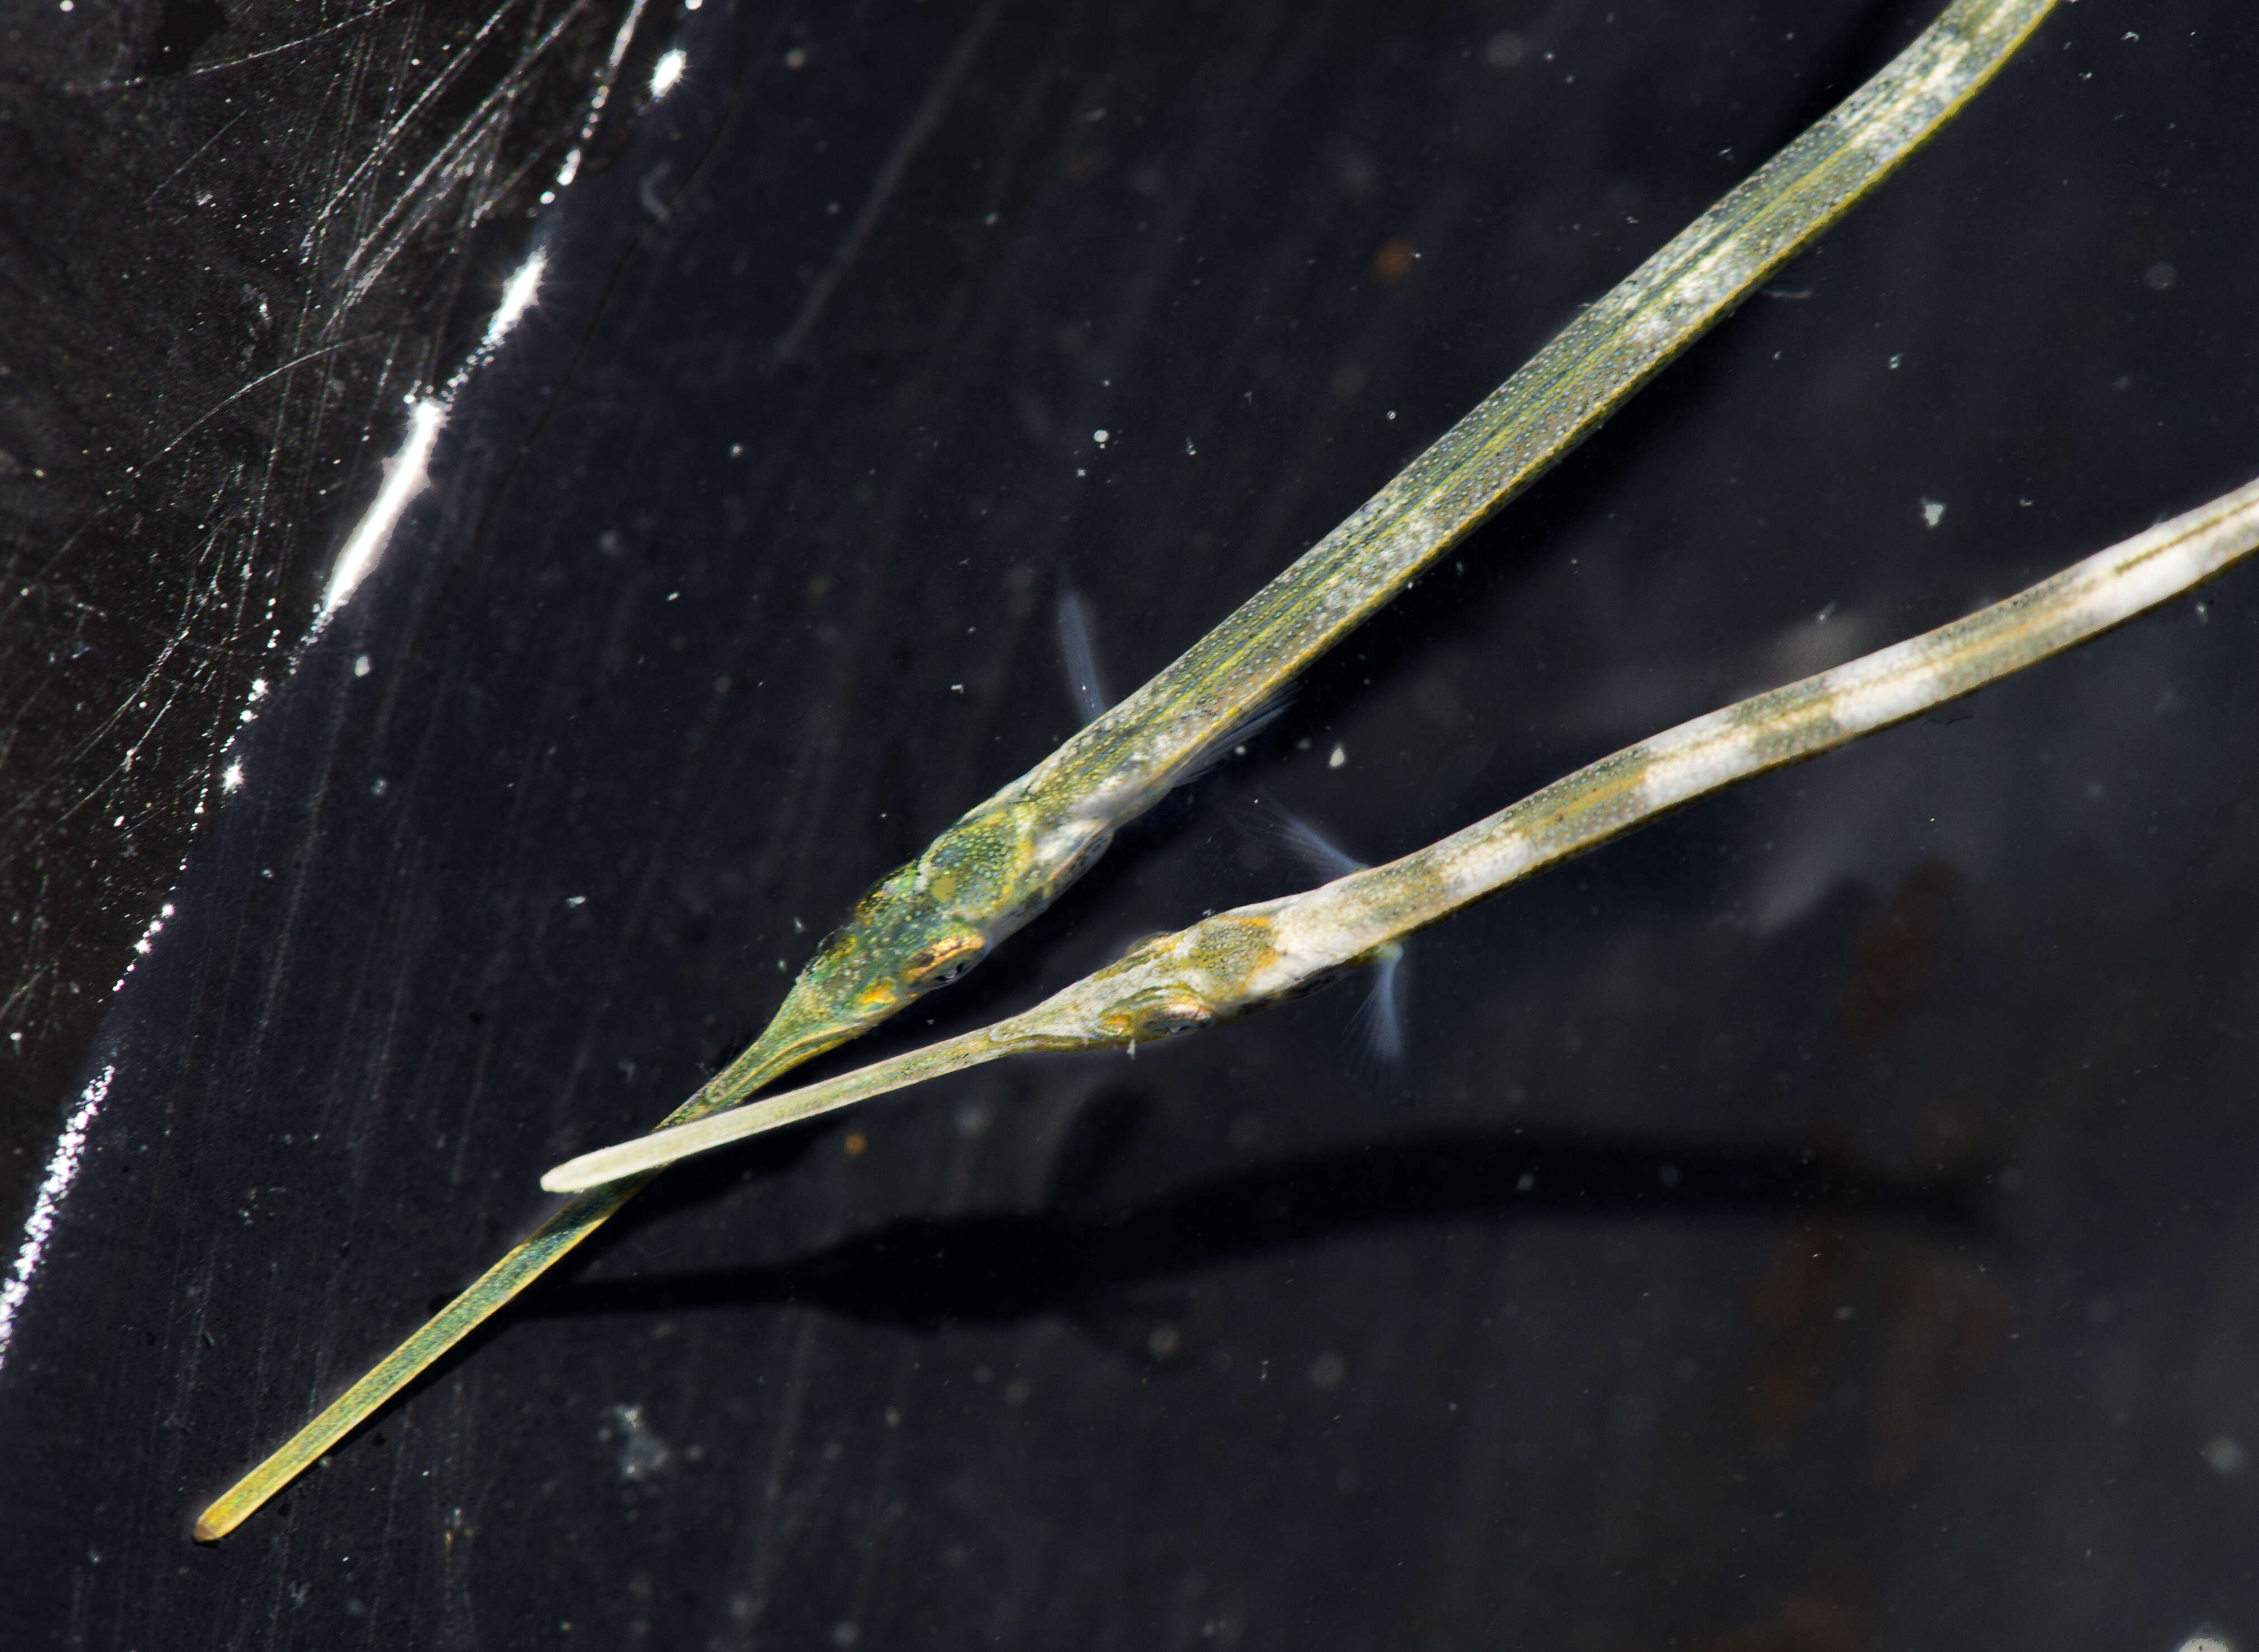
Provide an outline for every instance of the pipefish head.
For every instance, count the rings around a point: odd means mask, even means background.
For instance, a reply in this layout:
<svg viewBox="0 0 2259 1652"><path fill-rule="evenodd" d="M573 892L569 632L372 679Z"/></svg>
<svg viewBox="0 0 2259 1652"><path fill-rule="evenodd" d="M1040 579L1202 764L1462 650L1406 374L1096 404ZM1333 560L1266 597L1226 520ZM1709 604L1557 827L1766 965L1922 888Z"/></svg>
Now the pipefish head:
<svg viewBox="0 0 2259 1652"><path fill-rule="evenodd" d="M1028 1043L1055 1048L1130 1047L1200 1029L1244 1013L1267 998L1267 980L1280 963L1266 915L1253 908L1209 917L1185 930L1153 936L1020 1018L1034 1036Z"/></svg>
<svg viewBox="0 0 2259 1652"><path fill-rule="evenodd" d="M835 1046L974 967L994 945L1041 911L1103 850L1111 833L1075 822L1048 826L1033 809L1007 808L968 816L939 837L921 857L880 880L859 901L846 922L823 939L759 1042L773 1072Z"/></svg>

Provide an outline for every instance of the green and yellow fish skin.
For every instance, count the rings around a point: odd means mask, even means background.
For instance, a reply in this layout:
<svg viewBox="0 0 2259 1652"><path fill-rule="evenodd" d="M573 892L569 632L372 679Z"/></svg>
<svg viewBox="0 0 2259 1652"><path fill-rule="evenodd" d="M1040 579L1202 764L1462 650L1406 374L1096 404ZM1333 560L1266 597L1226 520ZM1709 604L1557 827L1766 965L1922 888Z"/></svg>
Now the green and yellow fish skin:
<svg viewBox="0 0 2259 1652"><path fill-rule="evenodd" d="M745 1057L743 1096L795 1063L844 1041L969 966L1049 904L1102 852L1114 830L1150 807L1302 672L1591 432L1663 367L1872 189L1973 96L2038 25L2057 0L1957 0L1891 65L1699 217L1574 321L1376 495L1159 673L941 837L921 858L880 882L795 980L773 1025Z"/></svg>
<svg viewBox="0 0 2259 1652"><path fill-rule="evenodd" d="M1026 1011L987 1027L772 1098L764 1106L638 1137L558 1165L542 1179L552 1191L601 1190L615 1178L647 1176L677 1158L1009 1055L1124 1047L1194 1030L1311 992L1347 970L1386 959L1407 936L1698 799L1919 716L2178 599L2259 552L2259 481L2096 554L2027 590L1928 633L1714 712L1613 754L1424 849L1302 893L1212 915L1180 932L1158 936Z"/></svg>
<svg viewBox="0 0 2259 1652"><path fill-rule="evenodd" d="M951 827L917 858L880 881L861 898L845 923L824 939L743 1064L757 1083L847 1040L982 961L994 946L1047 908L1108 847L1111 826L1076 815L1072 808L1046 810L1027 799L988 805Z"/></svg>

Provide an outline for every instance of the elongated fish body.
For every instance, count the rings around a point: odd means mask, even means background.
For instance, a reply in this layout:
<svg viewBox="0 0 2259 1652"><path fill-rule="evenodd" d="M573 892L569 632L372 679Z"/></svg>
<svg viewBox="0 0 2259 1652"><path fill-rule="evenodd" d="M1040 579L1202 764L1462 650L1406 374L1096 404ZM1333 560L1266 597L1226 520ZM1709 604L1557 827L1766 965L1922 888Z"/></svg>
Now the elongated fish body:
<svg viewBox="0 0 2259 1652"><path fill-rule="evenodd" d="M961 818L916 860L878 882L795 981L775 1018L751 1048L667 1115L663 1129L730 1109L787 1068L842 1043L969 967L1052 901L1105 851L1115 831L1221 751L1300 673L1592 431L1661 368L1881 182L1985 85L2052 8L2056 0L1953 0L1940 18L1873 78L1648 260L1365 503L1173 663L1030 771ZM1023 1048L1069 1047L1164 1036L1307 988L1393 943L1391 932L1342 951L1363 919L1344 908L1333 931L1299 908L1287 929L1250 908L1133 952L1101 995L1066 1004L1054 1029L1030 1024ZM576 1197L203 1513L195 1529L207 1542L224 1534L631 1199L648 1169ZM1359 873L1368 915L1454 894L1452 867L1401 870L1399 863Z"/></svg>
<svg viewBox="0 0 2259 1652"><path fill-rule="evenodd" d="M1238 908L1150 941L1020 1015L948 1041L773 1098L763 1107L683 1124L573 1160L543 1178L553 1192L596 1186L612 1176L647 1174L675 1158L1016 1052L1115 1049L1199 1029L1313 992L1350 969L1391 962L1406 937L1542 871L1754 775L1800 762L1933 709L2099 635L2187 592L2259 551L2259 481L2089 558L2023 592L1932 631L1705 716L1609 756L1431 845L1385 865L1351 872L1315 890Z"/></svg>
<svg viewBox="0 0 2259 1652"><path fill-rule="evenodd" d="M1977 93L2051 9L2056 0L1957 0L1889 66L1717 203L1566 328L1359 509L1146 684L1095 718L1033 770L961 818L916 861L882 879L816 951L760 1039L685 1107L701 1114L736 1103L787 1067L843 1042L971 966L1051 903L1106 850L1113 833L1201 766L1299 674L1599 425L1652 376L1872 189Z"/></svg>

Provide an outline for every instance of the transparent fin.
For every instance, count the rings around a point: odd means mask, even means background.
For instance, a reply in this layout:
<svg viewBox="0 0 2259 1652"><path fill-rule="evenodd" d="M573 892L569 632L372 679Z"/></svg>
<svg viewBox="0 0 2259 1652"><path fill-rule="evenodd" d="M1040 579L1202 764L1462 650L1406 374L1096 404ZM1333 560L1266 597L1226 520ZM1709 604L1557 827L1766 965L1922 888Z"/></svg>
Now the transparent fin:
<svg viewBox="0 0 2259 1652"><path fill-rule="evenodd" d="M1087 606L1071 585L1062 580L1058 601L1057 623L1061 659L1071 698L1081 721L1086 725L1102 715L1112 703L1096 659L1092 623Z"/></svg>
<svg viewBox="0 0 2259 1652"><path fill-rule="evenodd" d="M1403 1009L1406 982L1401 972L1406 953L1401 943L1391 943L1371 966L1370 992L1355 1021L1359 1034L1373 1055L1388 1066L1400 1067L1406 1062L1407 1041ZM1276 841L1312 874L1331 881L1366 869L1369 864L1347 852L1308 821L1275 806L1267 811L1267 823Z"/></svg>
<svg viewBox="0 0 2259 1652"><path fill-rule="evenodd" d="M1372 990L1358 1015L1358 1025L1372 1053L1389 1067L1402 1067L1408 1051L1403 1011L1405 986L1403 973L1405 957L1403 946L1393 943L1372 967Z"/></svg>
<svg viewBox="0 0 2259 1652"><path fill-rule="evenodd" d="M1284 714L1293 699L1293 688L1287 686L1265 699L1208 741L1172 781L1179 787L1202 778L1229 758L1258 733Z"/></svg>
<svg viewBox="0 0 2259 1652"><path fill-rule="evenodd" d="M1330 881L1368 868L1370 864L1355 857L1331 841L1311 823L1284 809L1272 809L1276 838L1311 872Z"/></svg>

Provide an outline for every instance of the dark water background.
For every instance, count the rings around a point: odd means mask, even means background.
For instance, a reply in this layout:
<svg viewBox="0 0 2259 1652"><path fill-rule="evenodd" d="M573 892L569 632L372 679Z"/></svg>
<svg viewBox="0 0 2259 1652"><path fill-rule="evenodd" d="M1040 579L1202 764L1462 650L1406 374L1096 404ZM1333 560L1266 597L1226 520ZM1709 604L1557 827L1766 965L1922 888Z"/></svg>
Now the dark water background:
<svg viewBox="0 0 2259 1652"><path fill-rule="evenodd" d="M1168 661L1731 182L1882 63L1929 15L1905 4L924 4L290 9L167 2L8 22L4 595L9 1200L51 1227L0 1360L0 1643L9 1648L692 1647L2026 1648L2259 1640L2259 1138L2246 1107L2259 1035L2259 577L2248 573L1957 709L1699 808L1422 936L1408 960L1408 1059L1374 1055L1353 985L1160 1051L987 1069L688 1168L224 1544L190 1545L191 1513L539 1218L543 1165L648 1124L755 1033L812 943L866 886L1073 729L1054 614L1071 583L1117 693ZM858 1055L990 1020L1165 927L1317 880L1281 841L1285 808L1368 859L1411 850L1622 742L1958 614L2259 473L2259 14L2224 0L2081 0L1931 150L1454 559L1324 663L1248 754L1155 812L1043 923ZM311 609L423 395L472 360L511 271L540 252L540 298L458 389L418 495L351 602L303 649Z"/></svg>

